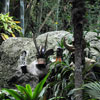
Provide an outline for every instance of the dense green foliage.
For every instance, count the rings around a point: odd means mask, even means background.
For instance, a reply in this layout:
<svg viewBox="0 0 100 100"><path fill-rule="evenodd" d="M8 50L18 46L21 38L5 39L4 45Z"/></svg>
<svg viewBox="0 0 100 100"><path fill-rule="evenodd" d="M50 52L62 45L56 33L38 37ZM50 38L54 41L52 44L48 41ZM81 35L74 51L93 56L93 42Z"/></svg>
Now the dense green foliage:
<svg viewBox="0 0 100 100"><path fill-rule="evenodd" d="M92 0L86 0L86 6L87 10L86 14L87 20L87 24L86 29L89 31L94 31L98 33L100 32L99 28L100 24L100 11L99 13L100 8L99 3L100 5L100 0L96 0L90 1Z"/></svg>
<svg viewBox="0 0 100 100"><path fill-rule="evenodd" d="M57 62L51 63L50 68L50 75L45 87L43 89L43 86L48 76L48 75L37 85L34 91L33 92L30 86L31 85L26 85L26 87L25 88L21 86L16 85L17 89L20 91L20 95L18 91L17 92L11 89L4 89L15 98L11 98L9 95L9 99L5 99L5 93L1 93L0 96L0 100L15 100L13 99L20 100L37 100L42 99L45 95L48 100L54 100L54 99L58 100L63 99L68 100L72 98L73 100L75 97L74 92L81 89L84 89L84 95L83 99L86 100L96 100L100 99L100 82L94 82L95 81L100 81L100 75L99 73L95 73L93 70L94 67L98 69L100 68L100 61L97 59L100 59L99 54L96 58L96 63L94 64L89 65L87 64L83 70L83 74L82 72L84 82L81 88L75 89L74 82L74 76L75 66L72 67L70 64L73 61L70 61L72 53L67 53L69 54L63 53L63 59L61 62ZM32 32L38 35L48 31L63 30L70 31L68 32L73 33L72 21L71 14L71 9L72 5L70 1L71 0L25 0L25 36L28 37L32 37ZM0 34L3 33L12 35L14 33L18 35L19 36L18 32L21 33L21 27L18 26L14 20L20 20L20 8L19 4L20 0L11 0L10 5L10 10L9 14L0 14ZM99 41L100 39L100 35L99 37L100 31L100 0L85 0L86 12L86 16L85 14L86 19L84 21L86 25L85 24L84 31L84 38L86 33L89 31L93 31L98 33L95 37L95 41ZM100 50L95 47L92 47L90 44L91 41L87 42L86 43L86 47L89 50L92 48L96 50L100 53ZM62 48L63 49L65 49L63 42L63 38L60 43L58 41L58 46ZM85 57L91 58L95 55L90 55L90 50L87 54L87 51ZM3 8L2 0L0 2L0 12L2 13ZM72 42L69 38L69 43L72 44ZM30 26L31 24L32 28L31 30ZM89 83L93 81L94 83ZM11 17L9 16L13 16L13 18Z"/></svg>
<svg viewBox="0 0 100 100"><path fill-rule="evenodd" d="M9 16L9 13L6 14L0 14L0 43L1 45L2 41L6 39L10 36L11 37L15 37L15 35L18 36L18 35L22 36L21 30L22 28L18 25L16 24L20 22L19 21L15 21L14 22L13 17ZM2 37L2 38L1 39L1 37Z"/></svg>
<svg viewBox="0 0 100 100"><path fill-rule="evenodd" d="M100 82L90 82L92 83L85 84L83 87L86 93L87 92L89 95L90 96L93 98L95 99L93 100L99 99L100 100Z"/></svg>
<svg viewBox="0 0 100 100"><path fill-rule="evenodd" d="M71 32L73 32L71 18L71 10L72 4L71 6L70 0L38 0L25 0L25 32L26 36L30 37L31 35L30 24L33 24L33 29L34 33L41 34L48 31L61 30L65 30ZM86 16L87 20L84 22L86 22L85 29L87 31L93 31L100 32L99 30L100 20L100 14L99 9L100 11L100 5L99 7L100 1L98 0L89 1L91 0L85 0L86 12ZM14 16L15 21L16 20L20 20L20 8L19 4L20 0L11 0L10 5L10 15ZM2 5L2 3L4 2L0 1L0 7L3 7ZM3 8L1 10L0 12L2 12L2 11Z"/></svg>
<svg viewBox="0 0 100 100"><path fill-rule="evenodd" d="M0 33L4 33L7 34L8 32L8 36L9 35L13 33L13 35L16 31L20 33L21 35L21 27L16 24L16 23L20 23L18 21L14 21L12 17L9 16L9 13L8 13L4 15L2 14L0 14Z"/></svg>
<svg viewBox="0 0 100 100"><path fill-rule="evenodd" d="M41 92L44 85L49 75L49 73L48 73L43 80L39 83L37 85L34 90L33 92L32 89L30 85L28 84L26 84L26 87L20 86L21 85L16 85L16 86L18 90L16 91L12 89L3 89L3 91L5 91L9 93L12 97L14 97L15 100L39 100L39 98L40 92ZM0 97L1 99L0 100L6 100L3 92L1 95L0 93ZM7 97L9 98L9 96ZM10 99L8 99L8 100L9 100ZM11 100L12 100L12 99L11 98Z"/></svg>

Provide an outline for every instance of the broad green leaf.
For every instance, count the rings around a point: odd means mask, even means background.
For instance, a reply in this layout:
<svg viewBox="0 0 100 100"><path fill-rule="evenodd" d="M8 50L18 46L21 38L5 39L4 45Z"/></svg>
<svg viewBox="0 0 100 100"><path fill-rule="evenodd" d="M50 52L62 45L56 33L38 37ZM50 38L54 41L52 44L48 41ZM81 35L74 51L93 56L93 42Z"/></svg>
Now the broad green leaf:
<svg viewBox="0 0 100 100"><path fill-rule="evenodd" d="M17 100L23 100L22 96L20 95L15 91L11 89L3 89L6 91Z"/></svg>
<svg viewBox="0 0 100 100"><path fill-rule="evenodd" d="M22 87L24 86L16 85L17 89L22 93L23 93L24 97L25 95L25 100L27 99L31 100L32 98L29 93L26 89L27 88Z"/></svg>
<svg viewBox="0 0 100 100"><path fill-rule="evenodd" d="M100 99L100 82L93 82L86 84L83 86L85 91L93 98L96 99Z"/></svg>
<svg viewBox="0 0 100 100"><path fill-rule="evenodd" d="M32 89L30 85L28 84L26 84L26 89L29 93L30 97L32 97Z"/></svg>
<svg viewBox="0 0 100 100"><path fill-rule="evenodd" d="M15 30L19 32L20 36L23 36L21 34L21 30L22 28L15 23L19 23L19 21L17 21L17 22L13 20L13 17L9 16L9 13L6 14L0 14L0 26L2 29L2 30L7 32L12 35L14 37L15 37L14 34ZM5 34L6 34L6 33L5 32ZM13 32L13 35L12 34Z"/></svg>
<svg viewBox="0 0 100 100"><path fill-rule="evenodd" d="M16 36L12 33L11 32L12 37L14 37Z"/></svg>
<svg viewBox="0 0 100 100"><path fill-rule="evenodd" d="M82 87L80 88L75 88L71 90L68 94L68 96L74 94L75 92L80 90L83 89Z"/></svg>
<svg viewBox="0 0 100 100"><path fill-rule="evenodd" d="M12 29L10 27L7 31L10 33L13 33Z"/></svg>
<svg viewBox="0 0 100 100"><path fill-rule="evenodd" d="M37 84L36 88L34 90L32 100L36 100L37 99L39 95L42 90L43 86L47 79L50 73L49 72L41 82Z"/></svg>
<svg viewBox="0 0 100 100"><path fill-rule="evenodd" d="M1 33L1 36L3 40L5 40L9 38L9 36L3 33Z"/></svg>
<svg viewBox="0 0 100 100"><path fill-rule="evenodd" d="M3 23L5 31L6 29L7 31L8 25L7 23Z"/></svg>

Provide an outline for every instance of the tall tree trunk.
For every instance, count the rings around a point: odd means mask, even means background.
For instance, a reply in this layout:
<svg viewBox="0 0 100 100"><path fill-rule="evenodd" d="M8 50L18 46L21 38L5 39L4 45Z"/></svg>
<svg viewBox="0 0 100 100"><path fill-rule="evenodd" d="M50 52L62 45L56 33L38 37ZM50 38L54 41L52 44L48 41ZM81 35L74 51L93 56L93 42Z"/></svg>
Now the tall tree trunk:
<svg viewBox="0 0 100 100"><path fill-rule="evenodd" d="M23 36L24 34L24 0L20 0L20 18L22 30Z"/></svg>
<svg viewBox="0 0 100 100"><path fill-rule="evenodd" d="M57 14L56 18L57 16L56 23L57 21L56 26L56 32L58 30L59 18L59 12L60 0L58 0L57 3L57 9L56 16Z"/></svg>
<svg viewBox="0 0 100 100"><path fill-rule="evenodd" d="M44 4L43 0L41 0L40 3L41 3L40 8L40 23L39 21L40 25L42 22L42 18L43 14L42 16L43 12L43 2Z"/></svg>
<svg viewBox="0 0 100 100"><path fill-rule="evenodd" d="M5 14L9 12L10 0L4 0L3 3L4 1L4 6L3 13Z"/></svg>
<svg viewBox="0 0 100 100"><path fill-rule="evenodd" d="M33 21L33 12L35 8L37 3L37 0L30 0L30 2L27 5L26 9L25 9L25 32L28 29L28 23L30 23L30 21L32 22ZM31 20L30 20L31 19Z"/></svg>
<svg viewBox="0 0 100 100"><path fill-rule="evenodd" d="M84 46L83 31L84 16L85 15L84 0L72 0L72 20L74 32L74 37L75 45L74 43L75 47L75 88L79 88L81 87L83 83L82 74L82 69L84 65L85 60L83 59L85 59L84 56ZM82 90L80 90L75 93L76 99L77 100L83 100Z"/></svg>

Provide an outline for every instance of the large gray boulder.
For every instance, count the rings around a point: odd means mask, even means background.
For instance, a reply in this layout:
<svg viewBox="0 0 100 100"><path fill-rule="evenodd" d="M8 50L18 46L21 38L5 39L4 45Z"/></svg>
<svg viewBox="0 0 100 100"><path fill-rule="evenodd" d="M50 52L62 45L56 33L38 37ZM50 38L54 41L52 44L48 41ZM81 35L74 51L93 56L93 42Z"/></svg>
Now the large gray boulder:
<svg viewBox="0 0 100 100"><path fill-rule="evenodd" d="M100 39L95 38L98 37L96 36L100 37L100 33L98 36L96 32L88 32L85 37L86 41L90 43L90 48L89 52L90 52L92 58L96 60L97 59L99 59L100 62L100 52L97 51L100 51Z"/></svg>
<svg viewBox="0 0 100 100"><path fill-rule="evenodd" d="M6 87L7 83L7 79L8 81L9 79L16 71L19 65L18 66L19 62L19 59L21 52L25 50L26 51L28 52L27 60L27 64L29 64L36 59L36 50L34 45L33 40L32 38L25 38L20 37L16 38L10 38L6 40L1 44L3 45L0 45L0 87ZM39 45L43 45L47 34L48 34L48 50L49 48L53 48L55 51L57 47L57 41L60 41L62 37L66 36L66 42L70 41L68 40L73 40L73 36L69 32L63 31L54 31L52 32L48 32L37 37L37 44ZM96 33L90 32L86 34L86 40L89 41L94 38L94 33L96 36ZM100 51L100 40L98 41L90 42L90 46L96 46ZM97 56L99 55L100 57L100 54L96 51L93 49L92 48L91 53L97 55Z"/></svg>
<svg viewBox="0 0 100 100"><path fill-rule="evenodd" d="M21 52L25 50L26 51L28 52L27 60L27 64L29 64L36 59L36 49L34 45L33 40L32 38L24 38L20 37L18 38L10 38L4 41L0 47L0 87L6 87L7 83L7 79L8 81L16 71L19 65L18 66L19 62L19 59ZM72 36L69 32L63 31L57 31L53 32L49 32L41 35L37 37L37 44L40 45L44 45L44 42L47 34L49 35L48 38L48 48L51 48L56 49L57 45L57 41L60 41L61 38L66 35L66 37L72 38Z"/></svg>

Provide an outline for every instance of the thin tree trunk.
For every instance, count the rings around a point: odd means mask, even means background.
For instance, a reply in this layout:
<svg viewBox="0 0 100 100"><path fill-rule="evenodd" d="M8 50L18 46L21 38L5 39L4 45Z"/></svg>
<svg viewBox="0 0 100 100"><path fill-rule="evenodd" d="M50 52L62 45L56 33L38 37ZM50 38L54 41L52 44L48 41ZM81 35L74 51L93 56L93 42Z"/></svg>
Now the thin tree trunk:
<svg viewBox="0 0 100 100"><path fill-rule="evenodd" d="M42 17L43 9L43 0L41 0L40 3L41 3L40 8L40 23L39 21L40 25L42 21Z"/></svg>
<svg viewBox="0 0 100 100"><path fill-rule="evenodd" d="M10 0L5 0L3 1L4 3L3 13L5 14L9 12Z"/></svg>
<svg viewBox="0 0 100 100"><path fill-rule="evenodd" d="M33 20L32 17L34 15L32 15L37 2L37 0L30 0L30 1L25 10L25 31L26 31L28 24L30 21L30 19Z"/></svg>
<svg viewBox="0 0 100 100"><path fill-rule="evenodd" d="M83 26L84 18L83 16L85 15L84 0L73 0L72 3L72 20L74 32L74 37L75 45L74 43L75 47L75 88L79 88L81 87L83 83L82 74L82 69L84 66L84 60L85 62L84 57L84 46L83 31ZM80 90L75 93L76 99L77 100L83 100L83 97L82 90Z"/></svg>
<svg viewBox="0 0 100 100"><path fill-rule="evenodd" d="M23 36L24 34L24 0L20 0L20 18L22 30Z"/></svg>
<svg viewBox="0 0 100 100"><path fill-rule="evenodd" d="M58 0L57 3L57 11L56 16L57 14L56 18L57 16L56 22L59 23L59 12L60 0ZM56 32L58 29L58 24L56 24Z"/></svg>

